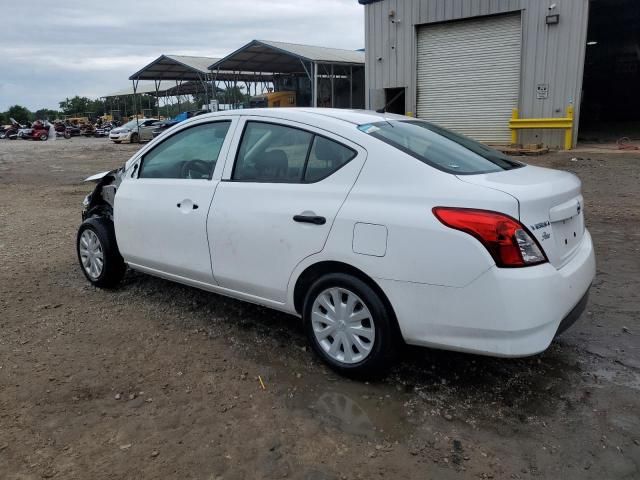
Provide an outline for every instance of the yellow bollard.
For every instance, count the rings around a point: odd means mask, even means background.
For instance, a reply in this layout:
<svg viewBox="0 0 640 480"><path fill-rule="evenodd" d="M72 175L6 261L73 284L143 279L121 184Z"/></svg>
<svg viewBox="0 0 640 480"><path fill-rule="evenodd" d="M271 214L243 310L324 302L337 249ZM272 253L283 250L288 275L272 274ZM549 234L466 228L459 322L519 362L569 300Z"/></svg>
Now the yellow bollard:
<svg viewBox="0 0 640 480"><path fill-rule="evenodd" d="M511 128L511 144L515 146L517 143L517 129L513 128ZM512 113L512 120L517 120L519 117L519 112L517 108L513 108Z"/></svg>
<svg viewBox="0 0 640 480"><path fill-rule="evenodd" d="M512 116L509 123L509 127L511 131L511 141L513 145L517 145L517 131L520 129L560 129L564 130L564 150L571 150L573 143L573 132L574 112L573 105L568 105L566 113L566 117L562 118L553 117L547 118L520 118L518 108L512 109Z"/></svg>
<svg viewBox="0 0 640 480"><path fill-rule="evenodd" d="M574 112L573 105L569 105L567 108L567 117L570 121L571 126L565 130L565 137L564 144L565 150L571 150L573 141L573 126Z"/></svg>

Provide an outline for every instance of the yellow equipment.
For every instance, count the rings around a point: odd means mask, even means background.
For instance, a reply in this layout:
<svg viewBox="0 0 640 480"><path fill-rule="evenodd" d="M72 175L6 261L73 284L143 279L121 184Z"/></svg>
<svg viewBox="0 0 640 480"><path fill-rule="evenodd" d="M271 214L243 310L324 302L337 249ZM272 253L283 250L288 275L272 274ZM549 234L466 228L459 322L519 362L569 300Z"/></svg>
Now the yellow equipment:
<svg viewBox="0 0 640 480"><path fill-rule="evenodd" d="M292 107L296 107L296 92L292 91L283 91L279 92L270 92L251 97L249 103L250 108L265 108Z"/></svg>
<svg viewBox="0 0 640 480"><path fill-rule="evenodd" d="M88 117L65 117L65 122L68 122L73 125L78 125L91 123Z"/></svg>

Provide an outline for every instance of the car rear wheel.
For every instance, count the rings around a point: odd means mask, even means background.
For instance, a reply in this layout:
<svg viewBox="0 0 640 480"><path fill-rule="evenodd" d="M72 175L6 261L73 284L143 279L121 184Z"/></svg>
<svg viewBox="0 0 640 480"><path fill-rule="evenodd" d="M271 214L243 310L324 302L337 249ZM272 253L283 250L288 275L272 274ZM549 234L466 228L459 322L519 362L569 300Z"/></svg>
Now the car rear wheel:
<svg viewBox="0 0 640 480"><path fill-rule="evenodd" d="M77 254L80 265L85 276L94 286L102 288L113 288L121 281L126 270L126 265L118 250L113 223L108 219L100 217L93 217L84 221L79 228L77 236Z"/></svg>
<svg viewBox="0 0 640 480"><path fill-rule="evenodd" d="M132 133L130 138L130 142L133 143L139 143L139 137L137 133Z"/></svg>
<svg viewBox="0 0 640 480"><path fill-rule="evenodd" d="M44 133L43 133L41 134L40 134L38 138L39 138L40 141L44 141L48 140L48 134Z"/></svg>
<svg viewBox="0 0 640 480"><path fill-rule="evenodd" d="M333 369L344 375L358 377L368 377L382 374L391 363L394 339L392 324L392 318L380 296L365 282L351 275L335 273L323 276L312 285L306 296L303 309L303 320L306 333L314 351Z"/></svg>

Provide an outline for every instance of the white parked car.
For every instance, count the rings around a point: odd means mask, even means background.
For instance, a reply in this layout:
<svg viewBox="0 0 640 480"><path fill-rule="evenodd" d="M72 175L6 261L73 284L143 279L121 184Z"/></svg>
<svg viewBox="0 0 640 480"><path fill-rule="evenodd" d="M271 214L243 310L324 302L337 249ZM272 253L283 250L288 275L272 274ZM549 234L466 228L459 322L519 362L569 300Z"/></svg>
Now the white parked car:
<svg viewBox="0 0 640 480"><path fill-rule="evenodd" d="M109 139L116 143L134 143L150 141L153 137L153 131L159 123L158 119L153 119L141 118L143 119L132 120L120 127L113 129L109 132Z"/></svg>
<svg viewBox="0 0 640 480"><path fill-rule="evenodd" d="M584 205L579 178L570 173L525 165L464 137L417 119L371 112L324 109L253 109L207 114L182 122L135 154L122 168L88 178L99 183L84 202L83 220L77 236L77 255L86 278L97 287L113 287L121 280L126 267L301 316L313 349L332 367L345 374L372 373L388 364L397 342L504 357L528 356L541 352L582 313L595 272L593 243L584 223Z"/></svg>

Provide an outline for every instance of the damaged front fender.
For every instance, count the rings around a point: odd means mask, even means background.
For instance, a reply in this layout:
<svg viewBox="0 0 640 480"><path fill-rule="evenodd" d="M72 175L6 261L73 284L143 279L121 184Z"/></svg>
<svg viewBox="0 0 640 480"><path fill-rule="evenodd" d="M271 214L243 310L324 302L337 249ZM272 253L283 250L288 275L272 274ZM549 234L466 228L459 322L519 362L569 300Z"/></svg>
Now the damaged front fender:
<svg viewBox="0 0 640 480"><path fill-rule="evenodd" d="M91 194L86 196L83 202L82 219L83 221L90 217L101 216L106 217L113 220L113 209L116 191L120 184L124 170L123 168L117 169L96 174L89 177L84 180L86 182L95 182L96 186Z"/></svg>

